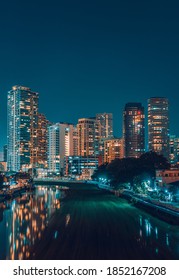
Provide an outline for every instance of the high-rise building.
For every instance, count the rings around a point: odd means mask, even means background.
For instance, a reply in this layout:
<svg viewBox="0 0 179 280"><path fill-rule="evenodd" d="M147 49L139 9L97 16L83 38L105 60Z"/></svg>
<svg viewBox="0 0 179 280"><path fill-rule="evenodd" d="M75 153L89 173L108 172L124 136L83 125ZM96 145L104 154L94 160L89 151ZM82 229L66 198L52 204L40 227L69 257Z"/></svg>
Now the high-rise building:
<svg viewBox="0 0 179 280"><path fill-rule="evenodd" d="M98 148L99 164L105 163L104 162L104 143L106 139L114 138L113 137L113 114L111 113L100 113L96 114L96 119L98 123L99 130L98 137Z"/></svg>
<svg viewBox="0 0 179 280"><path fill-rule="evenodd" d="M74 154L74 143L75 143L74 139L75 133L74 134L75 129L73 124L63 123L56 123L58 124L50 125L48 128L48 171L58 173L63 172L64 162L64 157L67 156L73 156Z"/></svg>
<svg viewBox="0 0 179 280"><path fill-rule="evenodd" d="M179 137L178 139L175 135L171 135L170 137L169 150L169 159L171 164L177 164L179 161Z"/></svg>
<svg viewBox="0 0 179 280"><path fill-rule="evenodd" d="M8 93L8 129L7 142L8 140L7 149L7 156L8 170L14 171L25 170L32 166L35 160L37 152L37 138L38 100L38 93L32 92L30 88L22 86L14 86Z"/></svg>
<svg viewBox="0 0 179 280"><path fill-rule="evenodd" d="M83 118L78 120L77 129L78 127L78 155L81 156L94 156L98 155L99 151L99 147L98 149L99 143L99 122L95 119L97 118Z"/></svg>
<svg viewBox="0 0 179 280"><path fill-rule="evenodd" d="M77 126L74 126L73 129L73 155L76 156L78 155L78 131Z"/></svg>
<svg viewBox="0 0 179 280"><path fill-rule="evenodd" d="M109 163L115 159L120 159L124 158L124 142L123 138L112 138L114 139L109 139L104 141L104 162L108 162Z"/></svg>
<svg viewBox="0 0 179 280"><path fill-rule="evenodd" d="M139 158L145 151L145 121L144 108L141 103L127 103L124 110L123 115L123 129L124 147L124 151L125 157L130 157Z"/></svg>
<svg viewBox="0 0 179 280"><path fill-rule="evenodd" d="M36 166L39 167L47 167L47 148L48 126L52 124L49 122L44 114L39 113L38 116L38 126L37 141L38 139L37 153Z"/></svg>
<svg viewBox="0 0 179 280"><path fill-rule="evenodd" d="M168 160L169 158L169 102L167 98L159 97L153 97L148 100L148 136L149 150L151 150L166 157Z"/></svg>
<svg viewBox="0 0 179 280"><path fill-rule="evenodd" d="M3 161L6 162L7 162L7 144L3 146Z"/></svg>
<svg viewBox="0 0 179 280"><path fill-rule="evenodd" d="M99 130L99 136L101 140L101 138L105 139L108 138L112 138L113 136L113 114L111 113L99 113L97 114L96 115L96 120L99 121L100 125Z"/></svg>

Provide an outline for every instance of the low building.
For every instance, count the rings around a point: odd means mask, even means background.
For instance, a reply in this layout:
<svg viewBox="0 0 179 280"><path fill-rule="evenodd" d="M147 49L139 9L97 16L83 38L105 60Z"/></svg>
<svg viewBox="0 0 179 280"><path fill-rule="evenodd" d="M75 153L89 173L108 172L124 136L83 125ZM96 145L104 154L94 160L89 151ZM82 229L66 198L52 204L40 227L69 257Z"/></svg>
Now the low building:
<svg viewBox="0 0 179 280"><path fill-rule="evenodd" d="M85 179L90 179L94 171L98 166L98 158L94 157L73 156L66 156L64 159L64 174L65 176L74 177L79 177L82 175L83 179L85 176Z"/></svg>
<svg viewBox="0 0 179 280"><path fill-rule="evenodd" d="M156 173L156 182L157 182L159 186L164 186L171 183L179 181L179 169L171 169L167 170L157 170Z"/></svg>

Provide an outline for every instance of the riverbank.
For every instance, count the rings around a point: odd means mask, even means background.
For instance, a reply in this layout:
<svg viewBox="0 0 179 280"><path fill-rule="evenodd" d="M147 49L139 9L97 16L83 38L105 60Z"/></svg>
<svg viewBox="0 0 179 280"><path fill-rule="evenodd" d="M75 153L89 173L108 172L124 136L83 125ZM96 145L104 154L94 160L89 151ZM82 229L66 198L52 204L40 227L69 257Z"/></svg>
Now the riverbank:
<svg viewBox="0 0 179 280"><path fill-rule="evenodd" d="M2 203L6 201L7 200L13 199L18 197L22 195L23 193L28 192L34 190L34 187L28 186L23 186L25 187L20 187L11 189L5 192L0 194L0 203Z"/></svg>
<svg viewBox="0 0 179 280"><path fill-rule="evenodd" d="M109 188L109 186L104 184L98 184L98 187L101 189L107 190L113 193L115 196L120 197L125 199L134 206L141 209L158 218L170 224L177 225L179 225L179 208L175 205L168 203L163 202L146 196L138 195L134 193L131 191L125 190L117 191Z"/></svg>
<svg viewBox="0 0 179 280"><path fill-rule="evenodd" d="M147 197L143 197L136 195L131 192L127 191L124 191L120 193L120 197L125 198L128 202L133 204L133 205L146 211L150 214L170 224L177 225L179 225L179 208L172 205L168 203L169 204L152 199L151 199Z"/></svg>
<svg viewBox="0 0 179 280"><path fill-rule="evenodd" d="M88 181L83 182L79 181L72 181L58 180L54 181L50 180L51 181L39 180L39 182L36 178L35 185L42 184L42 181L43 181L43 185L51 185L68 186L69 189L77 190L81 188L84 189L97 188L101 190L103 190L114 193L116 196L120 196L125 199L130 203L132 203L135 207L143 209L143 210L152 215L170 224L177 225L179 225L179 206L178 209L171 204L167 204L163 202L159 201L135 194L133 192L125 190L124 192L116 191L110 188L109 185L98 183L95 181Z"/></svg>

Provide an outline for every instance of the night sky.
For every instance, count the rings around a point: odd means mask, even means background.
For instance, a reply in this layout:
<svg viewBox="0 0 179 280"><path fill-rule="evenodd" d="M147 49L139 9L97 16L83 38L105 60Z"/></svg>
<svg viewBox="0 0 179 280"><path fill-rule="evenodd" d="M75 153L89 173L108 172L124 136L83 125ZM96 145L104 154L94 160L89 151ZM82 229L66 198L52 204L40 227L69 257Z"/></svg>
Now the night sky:
<svg viewBox="0 0 179 280"><path fill-rule="evenodd" d="M141 102L146 106L148 97L161 96L168 97L170 101L170 121L171 133L179 135L179 1L168 1L120 0L100 1L96 0L70 1L39 1L9 0L0 2L0 129L1 133L0 142L0 150L6 142L6 120L7 92L14 85L24 85L39 93L40 112L45 113L49 120L55 122L66 121L76 123L78 118L93 116L97 113L104 112L112 112L114 116L114 131L116 136L121 136L122 130L122 111L126 102Z"/></svg>

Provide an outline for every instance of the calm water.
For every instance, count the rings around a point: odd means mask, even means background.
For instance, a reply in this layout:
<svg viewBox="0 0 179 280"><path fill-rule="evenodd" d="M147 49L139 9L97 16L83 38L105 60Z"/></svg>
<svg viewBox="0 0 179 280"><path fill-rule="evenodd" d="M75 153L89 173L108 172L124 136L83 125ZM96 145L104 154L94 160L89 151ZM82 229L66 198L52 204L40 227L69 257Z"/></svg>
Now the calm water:
<svg viewBox="0 0 179 280"><path fill-rule="evenodd" d="M179 259L179 227L170 225L155 218L129 204L124 200L118 198L113 195L102 191L90 189L69 191L66 195L56 187L41 187L39 186L33 195L27 195L4 204L0 204L0 259L29 259L31 247L36 243L33 258L38 259ZM44 235L44 228L48 227Z"/></svg>
<svg viewBox="0 0 179 280"><path fill-rule="evenodd" d="M14 199L13 201L0 204L0 259L24 259L28 258L30 253L29 250L36 241L41 239L42 234L50 219L50 218L57 209L60 209L60 199L63 194L62 192L54 187L52 188L38 187L35 192L31 195L24 195L20 198Z"/></svg>

